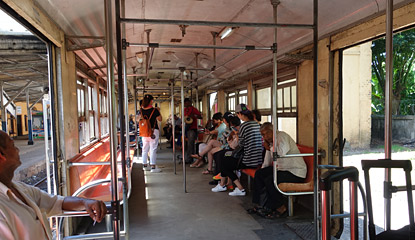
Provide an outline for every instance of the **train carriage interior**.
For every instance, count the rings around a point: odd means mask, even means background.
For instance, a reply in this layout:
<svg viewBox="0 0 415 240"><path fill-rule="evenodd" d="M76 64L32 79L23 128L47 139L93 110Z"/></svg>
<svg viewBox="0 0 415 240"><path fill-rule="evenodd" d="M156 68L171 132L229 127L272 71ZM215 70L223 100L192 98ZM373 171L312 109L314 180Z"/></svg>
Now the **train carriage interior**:
<svg viewBox="0 0 415 240"><path fill-rule="evenodd" d="M0 106L2 129L12 137L20 150L21 164L13 179L37 186L53 195L76 196L104 200L109 211L104 222L95 224L84 212L69 212L49 218L55 239L374 239L376 234L388 234L409 224L408 239L415 239L411 178L410 172L415 145L415 0L295 0L143 0L139 1L121 0L0 0ZM252 212L252 199L258 190L255 178L260 166L234 171L238 181L225 187L226 194L213 192L226 164L215 162L217 155L198 156L214 136L217 113L229 112L235 119L252 122L242 118L244 108L260 111L258 123L273 123L270 143L263 134L262 143L271 147L270 184L283 198L284 214ZM300 182L278 183L278 160L303 158L307 173ZM145 112L148 94L162 119L155 121L159 134L154 141L140 133L139 119ZM282 130L294 140L297 153L281 156L271 149L280 149L276 139ZM189 103L200 112L200 117L188 116ZM239 188L239 181L244 189L243 196L228 196ZM144 156L148 150L143 150L151 143L151 154ZM189 158L189 151L197 155ZM213 165L208 161L215 158Z"/></svg>

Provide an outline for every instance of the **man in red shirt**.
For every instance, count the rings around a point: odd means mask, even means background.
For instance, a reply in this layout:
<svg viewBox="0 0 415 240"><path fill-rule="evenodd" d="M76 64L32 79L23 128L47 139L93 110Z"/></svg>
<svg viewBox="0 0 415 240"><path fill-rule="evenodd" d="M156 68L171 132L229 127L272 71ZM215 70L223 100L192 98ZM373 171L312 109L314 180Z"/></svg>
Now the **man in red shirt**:
<svg viewBox="0 0 415 240"><path fill-rule="evenodd" d="M197 137L197 119L201 119L201 114L196 108L192 106L192 101L188 98L187 97L184 101L185 108L184 110L184 114L185 118L189 117L193 119L192 124L188 124L185 129L186 129L187 142L186 145L186 154L185 159L184 157L186 163L192 163L193 159L190 155L194 154L195 148L195 141Z"/></svg>

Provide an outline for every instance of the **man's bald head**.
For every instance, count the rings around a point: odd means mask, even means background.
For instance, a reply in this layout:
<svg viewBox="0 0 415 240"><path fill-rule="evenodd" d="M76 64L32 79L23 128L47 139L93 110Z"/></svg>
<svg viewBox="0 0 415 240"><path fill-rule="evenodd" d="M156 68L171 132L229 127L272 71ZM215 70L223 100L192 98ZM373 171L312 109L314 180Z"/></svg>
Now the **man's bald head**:
<svg viewBox="0 0 415 240"><path fill-rule="evenodd" d="M273 127L272 123L268 122L266 122L262 124L260 128L261 135L262 135L264 140L270 144L272 144L273 140Z"/></svg>

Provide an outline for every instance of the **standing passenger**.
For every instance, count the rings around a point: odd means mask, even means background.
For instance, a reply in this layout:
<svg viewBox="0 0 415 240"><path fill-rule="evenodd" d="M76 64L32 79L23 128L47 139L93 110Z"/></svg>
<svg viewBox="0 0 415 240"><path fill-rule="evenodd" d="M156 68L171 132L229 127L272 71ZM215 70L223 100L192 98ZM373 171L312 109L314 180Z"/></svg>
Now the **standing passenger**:
<svg viewBox="0 0 415 240"><path fill-rule="evenodd" d="M156 166L157 150L159 139L159 128L156 120L162 121L162 117L160 113L159 108L155 108L152 106L153 102L153 96L148 94L144 98L141 107L141 117L149 119L151 127L153 131L153 135L150 137L142 137L143 145L142 156L143 166L144 170L149 171L151 170L152 173L157 173L162 171ZM150 161L151 169L148 165L148 152L150 152Z"/></svg>
<svg viewBox="0 0 415 240"><path fill-rule="evenodd" d="M189 98L185 98L187 99L184 99L184 106L185 104L184 114L185 118L189 116L192 120L192 123L187 126L186 127L187 144L185 146L187 147L186 151L186 155L184 159L186 164L187 163L192 163L194 159L190 156L195 153L194 152L195 146L195 141L197 137L197 119L201 118L201 114L196 108L192 106L192 102Z"/></svg>

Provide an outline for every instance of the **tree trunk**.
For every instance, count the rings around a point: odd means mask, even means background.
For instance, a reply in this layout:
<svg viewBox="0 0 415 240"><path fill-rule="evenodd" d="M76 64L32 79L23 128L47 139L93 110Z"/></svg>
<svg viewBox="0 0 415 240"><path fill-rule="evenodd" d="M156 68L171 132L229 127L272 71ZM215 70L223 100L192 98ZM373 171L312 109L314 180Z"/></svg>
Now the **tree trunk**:
<svg viewBox="0 0 415 240"><path fill-rule="evenodd" d="M392 105L391 107L392 111L392 115L400 115L400 107L401 97L400 95L398 96L393 95L392 100Z"/></svg>

